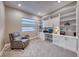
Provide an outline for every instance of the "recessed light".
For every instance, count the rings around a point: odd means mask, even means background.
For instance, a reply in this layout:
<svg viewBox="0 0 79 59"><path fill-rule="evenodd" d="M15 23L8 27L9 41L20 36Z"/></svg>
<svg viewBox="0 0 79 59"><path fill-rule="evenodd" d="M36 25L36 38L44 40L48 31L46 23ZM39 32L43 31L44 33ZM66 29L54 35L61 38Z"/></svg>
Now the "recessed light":
<svg viewBox="0 0 79 59"><path fill-rule="evenodd" d="M62 0L58 0L58 3L62 2L60 1Z"/></svg>
<svg viewBox="0 0 79 59"><path fill-rule="evenodd" d="M19 3L18 6L21 7L23 5Z"/></svg>
<svg viewBox="0 0 79 59"><path fill-rule="evenodd" d="M41 15L40 11L38 14L39 15Z"/></svg>

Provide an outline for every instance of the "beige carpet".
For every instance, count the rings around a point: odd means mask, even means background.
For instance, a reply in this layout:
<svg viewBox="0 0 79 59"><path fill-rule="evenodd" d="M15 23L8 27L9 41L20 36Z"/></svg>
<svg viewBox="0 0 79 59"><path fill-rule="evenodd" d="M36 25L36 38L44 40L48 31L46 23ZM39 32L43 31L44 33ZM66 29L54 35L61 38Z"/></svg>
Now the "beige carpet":
<svg viewBox="0 0 79 59"><path fill-rule="evenodd" d="M16 49L12 50L10 49L10 45L6 46L5 50L3 54L3 57L75 57L78 55L75 53L70 51L59 47L51 43L52 42L45 41L38 39L36 40L34 40L30 41L30 43L24 50L20 49Z"/></svg>

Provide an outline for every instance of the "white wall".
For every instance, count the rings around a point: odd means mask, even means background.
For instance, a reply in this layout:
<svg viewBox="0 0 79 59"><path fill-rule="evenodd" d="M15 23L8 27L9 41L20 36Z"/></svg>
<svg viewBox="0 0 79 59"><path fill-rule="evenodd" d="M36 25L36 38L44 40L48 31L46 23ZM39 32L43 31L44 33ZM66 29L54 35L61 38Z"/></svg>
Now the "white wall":
<svg viewBox="0 0 79 59"><path fill-rule="evenodd" d="M1 51L4 46L4 39L5 33L4 35L5 31L5 10L3 2L0 1L0 53Z"/></svg>
<svg viewBox="0 0 79 59"><path fill-rule="evenodd" d="M52 17L54 18L46 20L44 21L43 19L43 28L46 27L52 27L53 29L53 30L57 27L61 28L60 27L60 18L59 17L61 16L55 16L57 17ZM60 33L61 32L57 33L60 34Z"/></svg>
<svg viewBox="0 0 79 59"><path fill-rule="evenodd" d="M77 52L79 57L79 1L77 1L77 13L76 11L77 15L77 18L76 16L77 20L76 23L77 21L77 27L76 30L77 28L76 32L77 30L78 41L77 40L78 44L78 51Z"/></svg>
<svg viewBox="0 0 79 59"><path fill-rule="evenodd" d="M9 41L9 33L15 32L19 32L24 35L29 34L31 38L32 37L33 37L37 35L37 32L36 32L28 33L30 32L26 33L27 32L23 33L21 31L21 18L23 17L28 18L32 18L36 20L37 22L39 19L39 18L35 16L31 15L19 10L13 8L5 7L6 15L6 38L5 36L6 40L6 43L10 42Z"/></svg>
<svg viewBox="0 0 79 59"><path fill-rule="evenodd" d="M52 22L53 23L51 19L47 19L49 20L43 20L43 27L52 27L53 26Z"/></svg>

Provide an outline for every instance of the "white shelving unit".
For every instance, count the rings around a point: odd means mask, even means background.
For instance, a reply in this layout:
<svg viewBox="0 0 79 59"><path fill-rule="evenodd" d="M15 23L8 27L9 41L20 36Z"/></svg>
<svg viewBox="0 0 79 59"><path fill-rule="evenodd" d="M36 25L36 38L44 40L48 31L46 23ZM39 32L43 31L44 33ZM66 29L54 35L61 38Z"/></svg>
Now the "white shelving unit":
<svg viewBox="0 0 79 59"><path fill-rule="evenodd" d="M70 32L71 33L70 36L72 36L72 33L71 32L73 32L73 36L74 36L74 34L76 32L76 2L71 3L70 5L68 5L61 9L60 9L64 11L62 13L60 13L60 32L62 32L62 31L65 32L65 35L67 35L67 31L69 32L68 30L70 30ZM70 25L66 26L65 23L69 23ZM67 29L66 29L67 28ZM66 30L66 31L65 31Z"/></svg>
<svg viewBox="0 0 79 59"><path fill-rule="evenodd" d="M64 31L66 29L66 26L64 24L68 22L70 24L68 30L70 30L71 32L73 32L73 36L74 36L74 32L76 32L76 29L74 29L74 28L76 28L76 2L72 2L58 9L54 12L52 14L48 15L42 19L49 19L51 17L51 21L54 17L59 16L60 21L59 22L60 23L60 26L59 27L60 27L60 32L63 31L66 33L67 32L67 30L66 31ZM71 34L70 36L72 36L72 33ZM73 28L74 30L72 30ZM61 29L63 29L61 30ZM66 34L66 35L68 35Z"/></svg>

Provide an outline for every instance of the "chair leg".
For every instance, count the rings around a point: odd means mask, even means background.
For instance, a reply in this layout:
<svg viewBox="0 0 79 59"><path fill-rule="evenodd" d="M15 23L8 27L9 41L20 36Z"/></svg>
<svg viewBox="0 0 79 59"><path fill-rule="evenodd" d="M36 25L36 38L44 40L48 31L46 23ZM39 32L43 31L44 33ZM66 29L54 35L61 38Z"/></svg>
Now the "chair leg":
<svg viewBox="0 0 79 59"><path fill-rule="evenodd" d="M15 48L10 48L13 50Z"/></svg>
<svg viewBox="0 0 79 59"><path fill-rule="evenodd" d="M23 48L22 48L23 50L25 49Z"/></svg>

